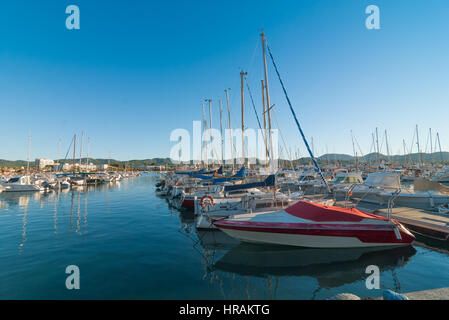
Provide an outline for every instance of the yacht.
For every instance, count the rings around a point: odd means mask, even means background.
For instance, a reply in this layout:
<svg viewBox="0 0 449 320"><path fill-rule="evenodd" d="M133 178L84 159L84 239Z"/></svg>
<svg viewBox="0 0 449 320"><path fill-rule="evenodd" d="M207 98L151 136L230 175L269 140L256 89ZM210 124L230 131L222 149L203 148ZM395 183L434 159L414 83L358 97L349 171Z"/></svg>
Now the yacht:
<svg viewBox="0 0 449 320"><path fill-rule="evenodd" d="M433 180L438 182L441 183L449 183L449 167L444 167L443 169L434 176Z"/></svg>
<svg viewBox="0 0 449 320"><path fill-rule="evenodd" d="M395 172L379 172L369 174L367 178L363 183L356 185L348 190L346 189L337 189L335 193L338 196L345 195L349 198L364 202L372 203L380 205L387 205L393 198L395 206L400 206L409 207L427 210L434 210L439 206L449 203L449 187L443 185L435 181L425 178L421 178L414 181L413 186L408 187L401 186L400 175Z"/></svg>
<svg viewBox="0 0 449 320"><path fill-rule="evenodd" d="M1 184L1 185L4 189L5 192L25 192L44 191L44 188L40 186L37 184L32 183L31 178L32 177L28 175L24 175L24 176L13 177L6 182Z"/></svg>

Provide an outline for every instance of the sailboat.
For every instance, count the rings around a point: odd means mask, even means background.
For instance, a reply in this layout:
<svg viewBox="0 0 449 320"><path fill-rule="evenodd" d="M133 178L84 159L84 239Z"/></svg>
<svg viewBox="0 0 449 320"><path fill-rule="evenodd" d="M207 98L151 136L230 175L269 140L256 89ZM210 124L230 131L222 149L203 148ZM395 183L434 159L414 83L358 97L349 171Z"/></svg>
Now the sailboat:
<svg viewBox="0 0 449 320"><path fill-rule="evenodd" d="M255 215L251 214L218 220L212 224L232 237L244 242L319 248L352 248L407 245L414 241L414 236L402 225L388 216L387 218L368 213L352 208L345 208L320 204L301 200L286 209L273 212ZM321 170L305 137L282 80L270 49L262 32L262 42L265 73L267 74L265 49L267 49L278 77L291 112L313 163L326 188L330 191L329 186Z"/></svg>
<svg viewBox="0 0 449 320"><path fill-rule="evenodd" d="M26 175L18 176L14 177L10 179L6 182L1 184L1 188L5 192L15 192L44 191L44 188L32 182L31 176L29 175L30 149L31 139L31 135L28 138L28 149L27 164Z"/></svg>

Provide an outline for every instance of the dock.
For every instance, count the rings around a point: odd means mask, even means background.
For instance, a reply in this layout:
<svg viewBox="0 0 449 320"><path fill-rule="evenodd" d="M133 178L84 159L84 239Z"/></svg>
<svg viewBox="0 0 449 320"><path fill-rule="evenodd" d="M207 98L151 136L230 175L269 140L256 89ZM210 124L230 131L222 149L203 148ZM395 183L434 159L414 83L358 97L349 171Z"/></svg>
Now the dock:
<svg viewBox="0 0 449 320"><path fill-rule="evenodd" d="M385 295L385 291L383 297L369 298L361 298L356 295L349 293L344 293L338 294L330 298L329 300L405 300L449 300L449 287L433 289L428 290L409 292L407 293L397 294L403 297L400 299L391 299L391 295Z"/></svg>
<svg viewBox="0 0 449 320"><path fill-rule="evenodd" d="M442 214L437 212L408 207L393 207L391 217L410 229L410 231L419 235L441 241L449 241L449 215ZM346 206L354 206L360 210L384 216L388 216L388 207L376 205L369 203L364 203L362 202L358 203L348 202ZM344 206L344 201L339 201L336 205Z"/></svg>
<svg viewBox="0 0 449 320"><path fill-rule="evenodd" d="M412 292L404 294L411 300L449 300L449 288L439 288L441 289L436 289L420 291Z"/></svg>

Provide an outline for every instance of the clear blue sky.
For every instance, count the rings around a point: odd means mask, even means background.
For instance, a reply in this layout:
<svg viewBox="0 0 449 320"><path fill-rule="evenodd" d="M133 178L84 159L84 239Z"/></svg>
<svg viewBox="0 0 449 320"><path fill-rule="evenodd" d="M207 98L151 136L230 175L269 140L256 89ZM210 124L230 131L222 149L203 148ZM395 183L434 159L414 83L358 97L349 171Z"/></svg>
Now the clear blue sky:
<svg viewBox="0 0 449 320"><path fill-rule="evenodd" d="M90 153L91 157L112 157L120 160L168 157L171 146L169 139L171 130L178 128L191 129L193 120L201 120L201 102L206 98L214 99L213 105L218 111L217 98L224 98L224 88L231 88L234 127L239 126L239 73L241 68L249 72L248 77L259 107L262 66L259 32L264 29L307 137L313 136L316 153L333 152L352 154L351 128L364 153L368 153L371 143L371 134L378 126L381 133L387 128L392 151L402 153L402 138L410 145L415 124L419 124L421 145L425 148L428 129L439 132L443 149L448 150L449 143L449 2L442 0L349 1L321 0L299 1L108 1L88 0L28 1L16 0L1 3L0 11L0 159L25 159L27 154L27 135L32 135L31 157L56 157L58 141L62 140L61 156L65 155L73 134L83 132L91 138ZM282 131L292 149L299 145L301 156L306 154L278 82L270 68L270 90ZM81 29L69 31L65 27L66 5L77 4L81 12ZM370 3L380 7L381 30L365 29L365 9ZM248 127L258 128L248 98L246 118Z"/></svg>

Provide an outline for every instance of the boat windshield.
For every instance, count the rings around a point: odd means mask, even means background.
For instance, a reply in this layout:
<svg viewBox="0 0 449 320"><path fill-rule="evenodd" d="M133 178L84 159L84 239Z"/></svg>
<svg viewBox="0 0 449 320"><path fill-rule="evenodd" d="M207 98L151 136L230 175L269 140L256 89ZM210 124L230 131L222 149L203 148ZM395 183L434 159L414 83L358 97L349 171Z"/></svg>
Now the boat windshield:
<svg viewBox="0 0 449 320"><path fill-rule="evenodd" d="M19 181L19 179L17 176L16 178L12 178L7 182L10 183L14 183Z"/></svg>
<svg viewBox="0 0 449 320"><path fill-rule="evenodd" d="M346 177L344 176L339 176L341 177L337 177L334 179L334 183L343 183Z"/></svg>
<svg viewBox="0 0 449 320"><path fill-rule="evenodd" d="M363 182L363 178L362 180L361 177L354 176L350 176L348 177L347 178L347 182L352 184L355 183L361 183Z"/></svg>
<svg viewBox="0 0 449 320"><path fill-rule="evenodd" d="M366 185L371 186L389 188L400 188L400 179L398 174L386 173L373 173L368 175L365 182Z"/></svg>

